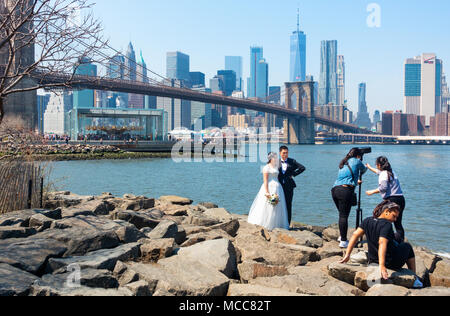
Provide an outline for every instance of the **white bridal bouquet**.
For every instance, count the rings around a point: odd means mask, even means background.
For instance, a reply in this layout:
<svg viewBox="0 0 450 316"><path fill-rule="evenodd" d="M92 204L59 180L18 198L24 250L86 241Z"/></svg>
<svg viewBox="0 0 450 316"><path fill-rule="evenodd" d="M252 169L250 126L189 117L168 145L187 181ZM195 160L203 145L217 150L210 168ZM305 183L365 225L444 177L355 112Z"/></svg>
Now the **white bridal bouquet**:
<svg viewBox="0 0 450 316"><path fill-rule="evenodd" d="M279 196L276 194L272 194L269 199L269 196L268 199L268 203L272 205L273 206L277 206L279 203Z"/></svg>

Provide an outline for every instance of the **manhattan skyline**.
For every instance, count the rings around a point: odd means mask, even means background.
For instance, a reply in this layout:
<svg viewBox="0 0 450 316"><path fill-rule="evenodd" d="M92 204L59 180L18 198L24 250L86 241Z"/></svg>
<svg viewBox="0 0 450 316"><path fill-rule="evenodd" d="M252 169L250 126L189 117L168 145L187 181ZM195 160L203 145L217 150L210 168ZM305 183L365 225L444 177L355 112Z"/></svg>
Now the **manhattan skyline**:
<svg viewBox="0 0 450 316"><path fill-rule="evenodd" d="M214 77L218 70L225 68L223 56L243 56L243 80L249 76L249 47L255 45L264 47L264 55L270 67L269 86L282 85L289 80L289 48L290 36L297 27L297 10L299 6L302 29L307 35L307 74L318 80L320 71L320 41L325 40L338 40L339 53L346 57L346 96L350 109L356 112L358 104L358 84L365 81L368 85L367 96L368 107L371 114L376 110L402 110L404 85L403 66L405 58L428 52L436 53L443 61L445 72L450 66L450 42L445 40L448 36L444 30L450 28L450 22L446 17L450 9L449 1L435 1L433 6L422 6L420 1L377 1L381 9L381 28L369 28L366 21L369 15L366 9L370 1L355 0L351 2L322 0L314 2L283 1L282 5L272 1L258 1L251 0L243 2L232 0L222 3L199 0L194 2L180 1L169 3L142 1L131 2L124 6L117 5L111 6L111 1L97 0L93 12L103 22L105 36L109 38L113 47L125 51L129 41L142 50L149 69L165 75L166 63L166 53L170 51L180 51L191 56L191 70L204 72L207 79Z"/></svg>

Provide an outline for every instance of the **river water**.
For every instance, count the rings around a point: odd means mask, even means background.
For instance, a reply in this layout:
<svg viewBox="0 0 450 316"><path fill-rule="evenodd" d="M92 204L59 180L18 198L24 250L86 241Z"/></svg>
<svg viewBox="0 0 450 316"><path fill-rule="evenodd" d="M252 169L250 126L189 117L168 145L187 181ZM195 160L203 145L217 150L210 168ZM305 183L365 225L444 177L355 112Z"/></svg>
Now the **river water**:
<svg viewBox="0 0 450 316"><path fill-rule="evenodd" d="M206 201L218 204L233 213L247 214L262 183L261 169L266 161L252 162L215 162L185 162L177 163L170 159L148 159L144 160L118 160L53 162L52 180L60 190L66 190L83 195L98 195L106 191L118 196L127 193L157 198L162 195L177 195L192 198L196 203ZM365 157L365 161L373 165L377 156L387 155L401 182L407 202L404 218L407 237L412 243L424 246L441 253L450 253L450 146L423 146L380 145L372 146L374 152ZM332 200L330 191L336 179L339 162L352 146L345 145L328 145L324 146L290 146L290 156L306 166L307 171L295 179L298 187L295 193L293 211L293 220L307 224L327 226L338 221L338 213ZM362 202L364 217L370 216L374 207L381 201L380 196L368 197L364 195ZM369 172L364 177L363 191L377 188L378 177ZM353 209L350 221L353 226L355 221L355 212Z"/></svg>

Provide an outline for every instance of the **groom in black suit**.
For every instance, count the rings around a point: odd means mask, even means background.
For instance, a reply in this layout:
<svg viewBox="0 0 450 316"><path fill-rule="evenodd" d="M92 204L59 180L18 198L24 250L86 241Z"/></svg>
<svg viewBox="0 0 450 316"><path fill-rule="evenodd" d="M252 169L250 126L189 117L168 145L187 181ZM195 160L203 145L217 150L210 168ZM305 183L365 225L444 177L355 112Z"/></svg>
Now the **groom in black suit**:
<svg viewBox="0 0 450 316"><path fill-rule="evenodd" d="M279 181L283 188L285 195L288 213L289 226L291 224L292 218L292 205L294 193L294 190L297 186L293 178L303 173L306 169L305 167L293 159L289 158L289 148L283 145L280 149L281 162L279 172Z"/></svg>

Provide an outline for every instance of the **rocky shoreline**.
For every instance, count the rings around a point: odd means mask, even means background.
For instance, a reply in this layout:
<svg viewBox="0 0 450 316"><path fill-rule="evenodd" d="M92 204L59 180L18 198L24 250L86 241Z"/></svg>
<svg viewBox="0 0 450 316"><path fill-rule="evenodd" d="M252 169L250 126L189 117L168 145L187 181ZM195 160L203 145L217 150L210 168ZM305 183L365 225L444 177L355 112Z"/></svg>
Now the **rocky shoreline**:
<svg viewBox="0 0 450 316"><path fill-rule="evenodd" d="M128 195L119 198L107 193L100 196L81 196L67 192L56 192L48 195L44 210L26 210L0 215L0 296L269 296L450 296L450 260L438 256L423 248L415 248L417 259L417 273L427 287L421 290L413 290L414 275L408 270L392 272L389 284L381 284L374 269L367 267L366 246L356 251L350 264L338 264L343 254L337 243L338 233L337 226L319 227L296 223L293 231L277 230L270 232L261 227L248 224L245 216L232 214L212 203L201 203L194 205L192 199L173 196L163 196L158 199Z"/></svg>

